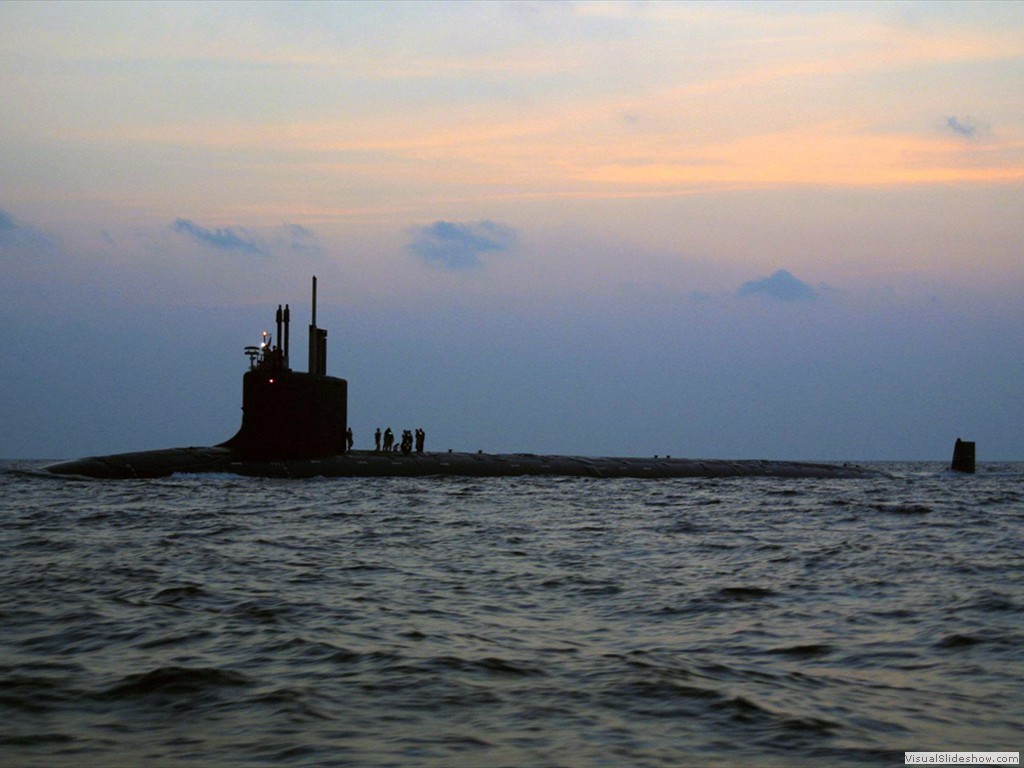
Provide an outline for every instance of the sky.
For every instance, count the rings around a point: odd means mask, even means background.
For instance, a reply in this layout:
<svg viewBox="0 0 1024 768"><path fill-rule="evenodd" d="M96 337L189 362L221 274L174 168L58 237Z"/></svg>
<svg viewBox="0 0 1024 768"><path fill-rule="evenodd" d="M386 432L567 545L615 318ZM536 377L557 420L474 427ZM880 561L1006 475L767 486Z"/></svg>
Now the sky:
<svg viewBox="0 0 1024 768"><path fill-rule="evenodd" d="M277 304L289 303L299 338L310 318L310 280L318 276L317 323L328 330L328 373L349 380L349 417L357 447L371 447L374 428L426 429L428 450L828 460L949 460L956 437L976 441L979 462L1024 458L1024 2L843 2L67 3L7 1L0 3L0 312L5 350L0 367L0 457L59 458L222 442L239 426L244 349L272 327Z"/></svg>

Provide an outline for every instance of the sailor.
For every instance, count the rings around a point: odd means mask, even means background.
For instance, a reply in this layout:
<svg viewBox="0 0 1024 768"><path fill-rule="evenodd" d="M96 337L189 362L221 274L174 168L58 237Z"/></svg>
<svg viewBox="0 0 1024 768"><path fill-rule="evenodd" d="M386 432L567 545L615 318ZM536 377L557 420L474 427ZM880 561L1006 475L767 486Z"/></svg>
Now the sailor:
<svg viewBox="0 0 1024 768"><path fill-rule="evenodd" d="M347 450L350 451L352 450L354 441L352 428L348 427L346 432Z"/></svg>
<svg viewBox="0 0 1024 768"><path fill-rule="evenodd" d="M383 442L383 447L384 451L391 451L394 441L394 436L392 431L390 427L387 427L384 433Z"/></svg>
<svg viewBox="0 0 1024 768"><path fill-rule="evenodd" d="M378 427L375 432L374 436L375 440L375 451L380 453L381 447L381 431L379 427Z"/></svg>
<svg viewBox="0 0 1024 768"><path fill-rule="evenodd" d="M421 428L417 428L415 433L416 443L415 452L422 453L424 449L425 435L425 431Z"/></svg>

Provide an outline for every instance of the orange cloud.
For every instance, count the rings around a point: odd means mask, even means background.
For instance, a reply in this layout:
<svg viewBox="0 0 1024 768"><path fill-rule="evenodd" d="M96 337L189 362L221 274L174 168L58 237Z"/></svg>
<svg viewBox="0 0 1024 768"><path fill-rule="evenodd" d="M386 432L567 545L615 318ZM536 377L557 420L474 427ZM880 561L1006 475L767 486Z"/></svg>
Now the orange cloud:
<svg viewBox="0 0 1024 768"><path fill-rule="evenodd" d="M1024 146L1018 144L980 150L964 146L962 142L900 135L877 135L866 133L843 133L834 127L822 126L813 130L805 129L740 138L730 143L687 150L678 157L667 156L655 162L613 162L580 169L580 175L590 182L641 188L665 188L677 185L724 185L769 186L792 184L838 186L896 185L971 182L1009 182L1024 179Z"/></svg>

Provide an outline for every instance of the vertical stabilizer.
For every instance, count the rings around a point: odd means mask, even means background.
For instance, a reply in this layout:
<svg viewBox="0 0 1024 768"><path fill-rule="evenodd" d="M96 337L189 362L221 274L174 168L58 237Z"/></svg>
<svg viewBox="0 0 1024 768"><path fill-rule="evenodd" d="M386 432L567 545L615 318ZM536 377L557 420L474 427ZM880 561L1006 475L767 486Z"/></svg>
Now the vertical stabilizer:
<svg viewBox="0 0 1024 768"><path fill-rule="evenodd" d="M954 471L969 473L975 473L975 441L963 441L958 437L954 447L954 451L950 469Z"/></svg>

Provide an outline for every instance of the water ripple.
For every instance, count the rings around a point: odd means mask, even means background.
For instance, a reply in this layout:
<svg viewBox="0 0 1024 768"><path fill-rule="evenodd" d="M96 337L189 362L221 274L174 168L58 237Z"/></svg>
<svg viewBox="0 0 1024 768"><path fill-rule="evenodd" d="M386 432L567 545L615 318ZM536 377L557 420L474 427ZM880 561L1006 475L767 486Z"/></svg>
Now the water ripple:
<svg viewBox="0 0 1024 768"><path fill-rule="evenodd" d="M124 764L228 766L479 766L877 765L897 763L903 749L991 750L1015 743L1024 719L1017 700L1024 683L1024 556L1021 552L1024 466L1003 464L964 478L927 464L885 466L887 477L869 480L800 481L766 478L592 481L584 478L419 478L279 480L197 475L124 482L53 480L22 461L0 475L0 622L0 709L6 721L0 747L10 765L79 767Z"/></svg>

